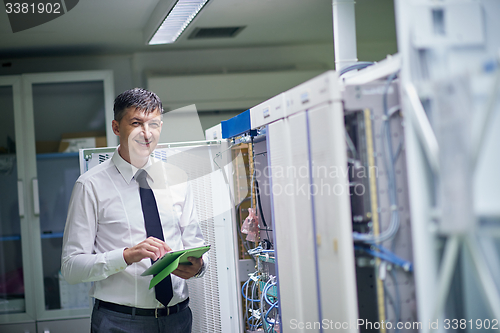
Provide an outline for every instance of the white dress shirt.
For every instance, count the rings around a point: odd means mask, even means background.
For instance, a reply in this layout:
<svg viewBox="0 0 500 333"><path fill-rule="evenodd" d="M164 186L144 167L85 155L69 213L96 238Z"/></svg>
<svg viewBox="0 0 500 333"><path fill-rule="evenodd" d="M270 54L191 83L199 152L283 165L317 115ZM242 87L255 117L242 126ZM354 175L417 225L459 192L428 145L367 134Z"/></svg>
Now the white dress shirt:
<svg viewBox="0 0 500 333"><path fill-rule="evenodd" d="M148 289L152 276L140 276L151 264L150 258L146 258L139 262L127 265L123 257L123 249L133 247L147 238L139 191L139 186L134 177L138 169L124 160L116 150L112 158L93 168L79 177L74 187L69 207L63 241L61 273L70 284L94 281L90 292L91 296L104 301L141 308L152 308L163 307L155 298L155 288ZM198 221L192 192L185 172L170 164L151 158L144 168L148 173L147 179L156 199L164 235L165 242L174 250L178 250L205 245ZM185 280L172 274L173 297L168 306L174 305L189 297ZM203 271L207 268L208 257L205 253Z"/></svg>

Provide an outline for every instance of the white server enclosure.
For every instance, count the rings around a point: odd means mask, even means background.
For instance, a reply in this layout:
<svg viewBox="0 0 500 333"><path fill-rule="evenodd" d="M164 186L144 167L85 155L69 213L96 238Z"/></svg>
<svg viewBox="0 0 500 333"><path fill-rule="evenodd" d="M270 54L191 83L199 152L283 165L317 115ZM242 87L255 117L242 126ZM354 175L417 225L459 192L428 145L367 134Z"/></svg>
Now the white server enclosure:
<svg viewBox="0 0 500 333"><path fill-rule="evenodd" d="M337 74L332 71L321 75L285 92L285 117L267 126L268 151L271 173L273 212L276 244L275 248L277 263L281 313L283 331L295 330L313 332L321 332L326 325L334 329L335 323L340 323L340 332L357 332L356 322L358 318L356 283L349 190L349 180L346 173L347 167L346 145L344 137L344 119Z"/></svg>

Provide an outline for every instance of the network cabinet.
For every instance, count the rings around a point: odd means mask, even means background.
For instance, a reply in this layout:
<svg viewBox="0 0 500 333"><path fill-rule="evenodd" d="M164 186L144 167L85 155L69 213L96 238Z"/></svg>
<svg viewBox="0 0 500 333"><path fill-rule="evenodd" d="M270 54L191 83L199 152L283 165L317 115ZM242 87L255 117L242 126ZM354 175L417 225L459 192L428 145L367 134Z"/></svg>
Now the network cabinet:
<svg viewBox="0 0 500 333"><path fill-rule="evenodd" d="M238 128L229 139L235 147L248 142L252 151L249 196L256 213L260 237L249 251L256 263L256 268L242 289L244 302L243 313L246 331L287 332L292 330L321 332L330 328L346 332L385 331L396 329L398 324L417 322L416 304L413 275L411 236L404 144L404 119L400 111L397 78L393 75L359 85L346 84L331 70L250 109L251 126L244 130L228 121L222 123L222 128Z"/></svg>

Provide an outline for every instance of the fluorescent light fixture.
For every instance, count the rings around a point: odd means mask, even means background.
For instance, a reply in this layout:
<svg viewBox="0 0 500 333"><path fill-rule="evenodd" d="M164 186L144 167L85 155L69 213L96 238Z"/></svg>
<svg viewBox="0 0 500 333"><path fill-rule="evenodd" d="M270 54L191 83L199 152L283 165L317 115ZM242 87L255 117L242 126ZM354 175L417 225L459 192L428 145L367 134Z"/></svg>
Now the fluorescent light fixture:
<svg viewBox="0 0 500 333"><path fill-rule="evenodd" d="M175 42L182 33L203 7L209 0L178 0L149 42L149 45L166 44Z"/></svg>

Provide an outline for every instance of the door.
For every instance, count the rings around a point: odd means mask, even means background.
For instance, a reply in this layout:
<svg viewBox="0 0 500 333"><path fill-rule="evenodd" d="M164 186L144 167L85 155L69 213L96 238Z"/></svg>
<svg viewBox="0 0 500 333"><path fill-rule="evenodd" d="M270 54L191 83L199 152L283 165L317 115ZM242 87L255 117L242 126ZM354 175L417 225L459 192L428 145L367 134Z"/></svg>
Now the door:
<svg viewBox="0 0 500 333"><path fill-rule="evenodd" d="M25 131L27 139L27 155L30 162L26 167L26 174L32 190L29 200L33 209L29 217L33 252L33 264L34 284L36 292L36 320L50 320L89 317L91 301L88 295L90 284L69 285L61 276L60 270L63 232L70 198L73 187L80 173L79 168L78 147L93 147L105 138L109 142L101 142L104 146L118 144L111 130L112 110L114 93L112 71L93 71L22 75L25 112Z"/></svg>
<svg viewBox="0 0 500 333"><path fill-rule="evenodd" d="M31 260L30 233L28 217L30 210L26 198L30 191L30 186L25 177L26 156L24 147L25 139L23 128L21 89L21 77L0 77L0 112L2 120L0 124L0 324L16 322L34 322L35 315L32 272L31 271ZM0 331L7 329L2 325Z"/></svg>

